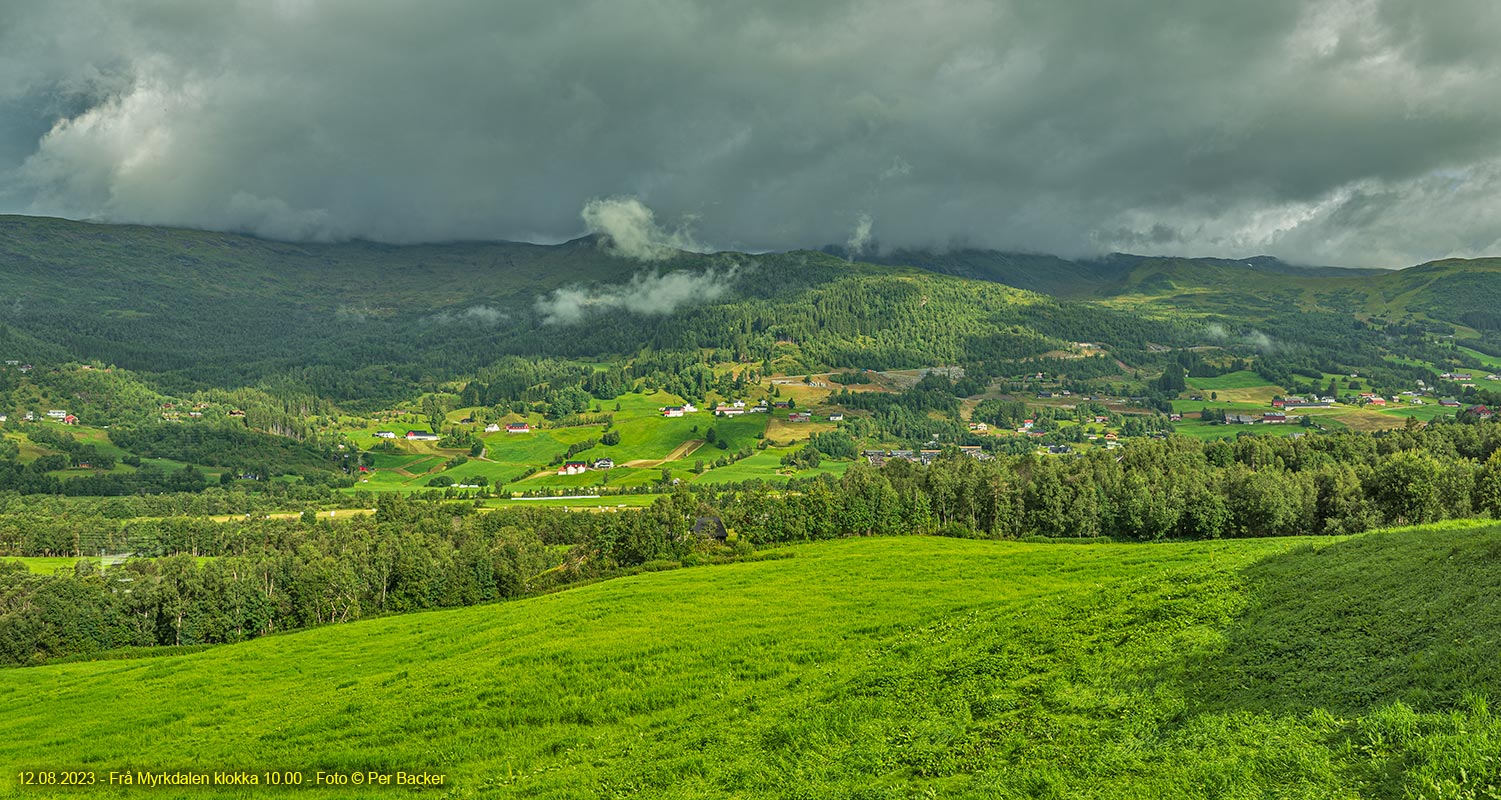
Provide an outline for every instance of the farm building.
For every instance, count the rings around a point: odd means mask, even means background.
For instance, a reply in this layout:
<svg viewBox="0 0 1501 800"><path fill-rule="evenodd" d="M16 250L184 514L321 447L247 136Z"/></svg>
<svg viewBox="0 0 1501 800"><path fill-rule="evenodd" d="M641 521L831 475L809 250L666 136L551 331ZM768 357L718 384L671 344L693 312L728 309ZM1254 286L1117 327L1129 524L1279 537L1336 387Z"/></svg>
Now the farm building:
<svg viewBox="0 0 1501 800"><path fill-rule="evenodd" d="M685 408L682 406L669 406L661 408L661 415L665 418L679 418L684 416L685 412Z"/></svg>
<svg viewBox="0 0 1501 800"><path fill-rule="evenodd" d="M843 413L836 413L829 415L828 420L832 422L836 422L843 421L844 417Z"/></svg>
<svg viewBox="0 0 1501 800"><path fill-rule="evenodd" d="M388 439L393 439L397 438L395 433L392 431L378 431L373 435L377 438Z"/></svg>
<svg viewBox="0 0 1501 800"><path fill-rule="evenodd" d="M557 475L574 475L583 473L588 471L589 466L586 462L578 461L568 461L558 468Z"/></svg>
<svg viewBox="0 0 1501 800"><path fill-rule="evenodd" d="M600 458L593 463L593 468L597 470L606 470L611 469L615 466L613 460L609 458Z"/></svg>
<svg viewBox="0 0 1501 800"><path fill-rule="evenodd" d="M741 415L745 413L745 409L743 407L736 407L731 405L719 404L715 408L713 413L717 416L733 417Z"/></svg>
<svg viewBox="0 0 1501 800"><path fill-rule="evenodd" d="M507 423L504 430L509 434L516 433L529 433L531 430L529 423L525 422L521 422L517 423Z"/></svg>
<svg viewBox="0 0 1501 800"><path fill-rule="evenodd" d="M501 431L501 426L496 423L492 423L487 425L484 429L486 433L493 433Z"/></svg>
<svg viewBox="0 0 1501 800"><path fill-rule="evenodd" d="M728 532L721 518L716 516L701 516L694 521L693 533L699 537L716 541L725 541L728 537Z"/></svg>
<svg viewBox="0 0 1501 800"><path fill-rule="evenodd" d="M406 433L405 438L410 441L435 441L439 439L438 435L429 431L410 430Z"/></svg>
<svg viewBox="0 0 1501 800"><path fill-rule="evenodd" d="M789 423L803 423L811 421L811 414L804 412L791 412L787 418Z"/></svg>

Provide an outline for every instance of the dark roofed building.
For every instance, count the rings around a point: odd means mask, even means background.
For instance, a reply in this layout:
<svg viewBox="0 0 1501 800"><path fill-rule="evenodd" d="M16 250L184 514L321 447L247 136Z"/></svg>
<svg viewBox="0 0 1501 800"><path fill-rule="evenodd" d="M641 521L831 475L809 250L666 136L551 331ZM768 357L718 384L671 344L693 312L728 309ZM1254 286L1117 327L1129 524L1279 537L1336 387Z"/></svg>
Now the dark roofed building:
<svg viewBox="0 0 1501 800"><path fill-rule="evenodd" d="M695 520L693 532L696 536L715 541L725 541L728 537L728 532L721 518L717 516L700 516Z"/></svg>

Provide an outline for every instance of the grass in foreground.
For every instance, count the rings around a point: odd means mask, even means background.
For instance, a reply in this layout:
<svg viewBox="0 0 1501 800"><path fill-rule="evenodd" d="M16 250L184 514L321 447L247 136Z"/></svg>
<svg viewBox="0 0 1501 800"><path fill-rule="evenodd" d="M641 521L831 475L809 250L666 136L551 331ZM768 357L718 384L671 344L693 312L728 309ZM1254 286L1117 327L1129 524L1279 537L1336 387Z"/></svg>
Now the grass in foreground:
<svg viewBox="0 0 1501 800"><path fill-rule="evenodd" d="M15 789L14 774L23 767L110 769L430 769L448 774L447 792L460 797L796 797L839 798L1486 797L1501 772L1501 725L1484 700L1500 694L1501 530L1452 528L1315 541L1295 539L1085 547L922 538L846 540L792 548L793 558L635 576L514 603L359 622L180 656L60 665L7 672L0 688L0 752L7 796L46 796L47 791ZM390 792L353 788L297 791L302 796L372 797ZM140 790L98 789L61 795L135 796ZM156 789L150 796L203 796L214 792ZM274 787L232 796L284 796Z"/></svg>

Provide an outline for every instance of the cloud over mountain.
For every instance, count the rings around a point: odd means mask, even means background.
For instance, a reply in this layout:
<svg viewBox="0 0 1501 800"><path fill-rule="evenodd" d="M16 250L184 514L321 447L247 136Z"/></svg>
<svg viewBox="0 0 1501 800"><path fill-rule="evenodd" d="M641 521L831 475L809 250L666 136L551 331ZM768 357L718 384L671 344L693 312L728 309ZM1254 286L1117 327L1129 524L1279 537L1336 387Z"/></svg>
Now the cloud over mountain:
<svg viewBox="0 0 1501 800"><path fill-rule="evenodd" d="M485 238L561 241L581 232L579 210L622 251L649 259L693 224L692 248L781 249L846 241L874 218L884 247L958 244L1072 254L1117 250L1188 255L1270 253L1292 261L1392 267L1437 257L1501 252L1501 5L1486 0L1410 3L1382 0L1186 4L1157 0L1096 4L1001 0L856 0L760 4L570 0L543 4L445 3L440 14L417 2L347 0L196 3L185 0L0 0L0 211L243 230L280 238L415 241Z"/></svg>

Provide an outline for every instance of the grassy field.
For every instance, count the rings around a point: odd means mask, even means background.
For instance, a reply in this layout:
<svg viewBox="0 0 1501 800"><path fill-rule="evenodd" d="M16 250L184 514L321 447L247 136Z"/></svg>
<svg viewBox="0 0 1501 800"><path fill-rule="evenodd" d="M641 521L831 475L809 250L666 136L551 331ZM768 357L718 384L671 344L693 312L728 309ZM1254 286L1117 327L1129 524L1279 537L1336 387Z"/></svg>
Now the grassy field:
<svg viewBox="0 0 1501 800"><path fill-rule="evenodd" d="M19 562L31 572L37 574L52 574L60 571L71 573L80 559L69 557L0 557L0 562ZM91 559L98 565L99 559Z"/></svg>
<svg viewBox="0 0 1501 800"><path fill-rule="evenodd" d="M309 784L317 771L442 772L451 797L1224 798L1488 797L1501 785L1501 722L1486 703L1501 696L1501 539L1496 528L1451 527L1332 540L1284 539L1148 545L1006 543L923 538L846 540L788 548L785 558L635 576L512 603L365 621L179 655L12 670L0 686L0 796L138 796L142 789L47 790L15 786L21 769L76 767L107 777L109 770L302 770ZM287 789L157 789L150 796L284 797ZM372 798L391 791L349 786L296 791L299 796Z"/></svg>
<svg viewBox="0 0 1501 800"><path fill-rule="evenodd" d="M1268 385L1266 379L1253 371L1237 371L1211 378L1203 377L1190 377L1185 380L1190 387L1203 391L1214 391L1261 388Z"/></svg>
<svg viewBox="0 0 1501 800"><path fill-rule="evenodd" d="M1501 359L1472 349L1461 346L1456 346L1456 348L1479 363L1492 370L1501 370Z"/></svg>

